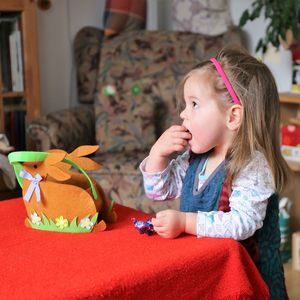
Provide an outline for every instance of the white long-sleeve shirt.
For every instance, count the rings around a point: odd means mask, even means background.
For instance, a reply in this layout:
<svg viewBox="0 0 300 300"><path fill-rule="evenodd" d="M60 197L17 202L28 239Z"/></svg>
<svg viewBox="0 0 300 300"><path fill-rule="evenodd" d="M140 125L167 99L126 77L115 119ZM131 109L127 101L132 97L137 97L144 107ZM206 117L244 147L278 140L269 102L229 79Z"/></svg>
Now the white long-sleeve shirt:
<svg viewBox="0 0 300 300"><path fill-rule="evenodd" d="M257 229L261 228L266 214L268 199L275 191L272 174L266 159L263 154L257 151L253 158L240 173L238 177L232 182L231 193L229 200L230 212L217 211L205 212L198 211L197 216L197 236L231 238L238 240L243 240L253 235ZM140 169L143 175L146 195L154 200L165 200L179 197L181 193L183 181L189 164L189 150L170 162L166 169L160 172L150 173L145 171L146 157L140 165Z"/></svg>

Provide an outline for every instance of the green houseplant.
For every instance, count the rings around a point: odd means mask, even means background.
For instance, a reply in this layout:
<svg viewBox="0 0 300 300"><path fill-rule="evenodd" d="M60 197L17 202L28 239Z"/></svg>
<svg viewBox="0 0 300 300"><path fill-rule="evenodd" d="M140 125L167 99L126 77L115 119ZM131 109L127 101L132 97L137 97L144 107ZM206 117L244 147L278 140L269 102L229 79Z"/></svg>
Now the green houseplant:
<svg viewBox="0 0 300 300"><path fill-rule="evenodd" d="M284 43L286 47L290 47L294 40L300 41L300 0L254 0L252 4L251 8L245 10L241 16L239 26L243 27L248 21L252 21L258 18L263 14L265 19L269 21L266 29L265 36L259 40L255 50L256 52L260 50L265 53L269 44L271 44L278 49L280 43Z"/></svg>

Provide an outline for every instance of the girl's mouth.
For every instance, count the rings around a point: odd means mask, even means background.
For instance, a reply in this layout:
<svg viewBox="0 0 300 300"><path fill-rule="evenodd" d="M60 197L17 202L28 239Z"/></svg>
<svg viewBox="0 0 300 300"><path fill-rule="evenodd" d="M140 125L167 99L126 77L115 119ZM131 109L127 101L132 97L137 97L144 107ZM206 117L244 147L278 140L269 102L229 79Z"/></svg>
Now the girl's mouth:
<svg viewBox="0 0 300 300"><path fill-rule="evenodd" d="M188 141L189 144L192 139L192 136L191 132L187 129L187 131L191 136L187 141Z"/></svg>

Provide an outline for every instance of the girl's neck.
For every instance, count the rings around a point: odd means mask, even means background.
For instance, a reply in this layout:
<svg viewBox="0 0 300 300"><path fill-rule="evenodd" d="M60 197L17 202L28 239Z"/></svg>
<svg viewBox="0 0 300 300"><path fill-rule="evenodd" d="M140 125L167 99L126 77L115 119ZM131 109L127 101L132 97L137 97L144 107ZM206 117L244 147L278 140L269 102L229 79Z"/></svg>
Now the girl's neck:
<svg viewBox="0 0 300 300"><path fill-rule="evenodd" d="M204 175L208 175L210 174L224 161L226 153L223 152L225 151L216 151L219 149L213 149L210 154L208 158L208 160L207 165L205 170Z"/></svg>

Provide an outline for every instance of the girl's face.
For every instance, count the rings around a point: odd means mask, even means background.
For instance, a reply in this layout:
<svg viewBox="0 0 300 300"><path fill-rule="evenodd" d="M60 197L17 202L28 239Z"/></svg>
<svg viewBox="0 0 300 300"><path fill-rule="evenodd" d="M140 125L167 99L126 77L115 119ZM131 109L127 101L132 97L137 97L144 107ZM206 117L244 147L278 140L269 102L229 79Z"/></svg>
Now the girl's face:
<svg viewBox="0 0 300 300"><path fill-rule="evenodd" d="M214 148L218 149L222 152L226 152L227 148L226 146L228 142L227 135L228 132L226 124L226 111L221 111L216 101L218 101L210 83L209 72L201 71L193 74L185 81L183 93L185 102L185 109L181 112L180 117L184 120L182 125L188 129L192 136L192 138L188 141L192 151L199 154L204 153Z"/></svg>

